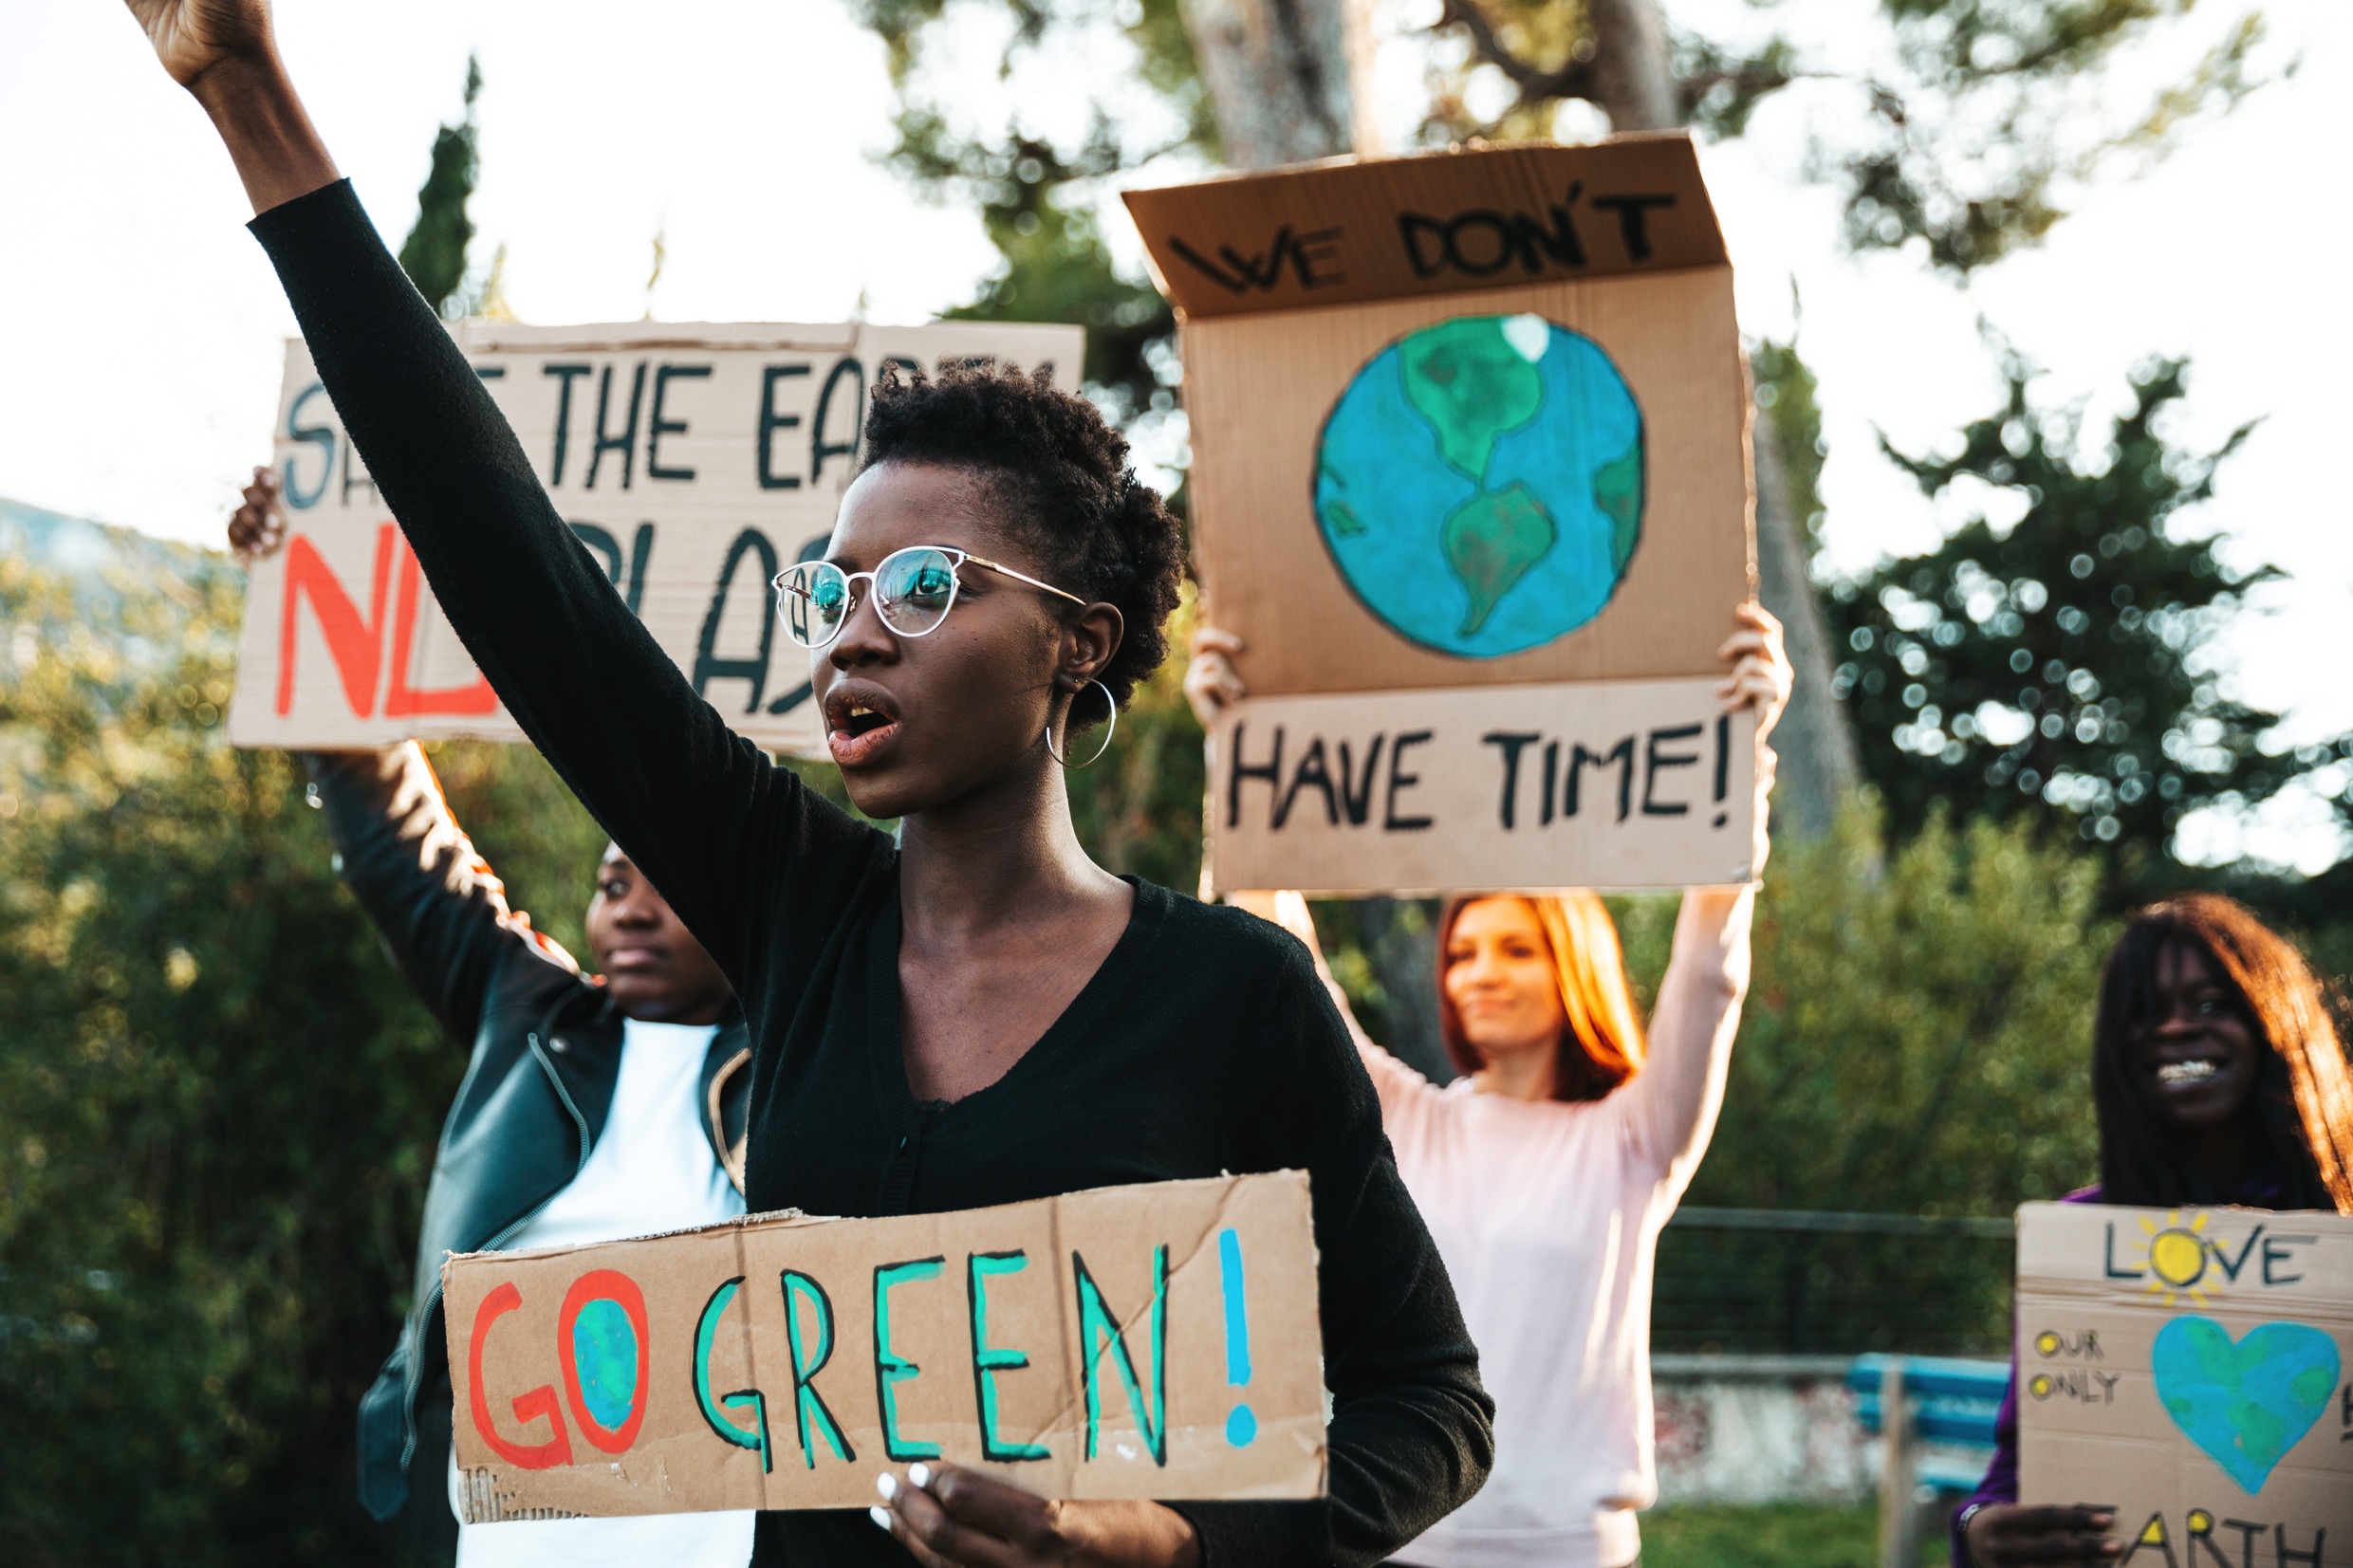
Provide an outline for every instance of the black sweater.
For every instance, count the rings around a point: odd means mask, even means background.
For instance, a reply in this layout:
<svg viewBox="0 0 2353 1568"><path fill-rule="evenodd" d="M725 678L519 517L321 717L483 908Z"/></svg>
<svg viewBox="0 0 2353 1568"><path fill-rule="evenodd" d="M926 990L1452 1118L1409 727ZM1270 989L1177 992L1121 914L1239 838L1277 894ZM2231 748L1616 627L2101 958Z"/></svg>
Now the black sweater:
<svg viewBox="0 0 2353 1568"><path fill-rule="evenodd" d="M1491 1456L1491 1406L1443 1264L1396 1171L1373 1089L1302 947L1269 923L1140 884L1128 931L1071 1006L999 1081L941 1110L920 1111L906 1085L899 1035L898 856L891 839L838 810L730 729L643 629L559 516L496 405L382 246L346 182L273 208L251 224L280 273L325 387L454 626L514 718L722 967L746 1007L754 1049L746 1195L750 1208L862 1217L980 1207L1108 1185L1289 1168L1310 1171L1330 1419L1327 1503L1184 1504L1214 1566L1376 1562L1458 1505L1483 1482ZM764 1514L753 1561L838 1564L910 1560L861 1513Z"/></svg>

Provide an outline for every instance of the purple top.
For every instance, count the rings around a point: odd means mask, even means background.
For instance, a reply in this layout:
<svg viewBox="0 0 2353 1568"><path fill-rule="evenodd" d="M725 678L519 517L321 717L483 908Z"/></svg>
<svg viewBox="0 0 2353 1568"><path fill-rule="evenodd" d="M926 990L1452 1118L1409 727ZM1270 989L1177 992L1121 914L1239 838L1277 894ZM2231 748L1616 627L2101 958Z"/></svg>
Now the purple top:
<svg viewBox="0 0 2353 1568"><path fill-rule="evenodd" d="M1995 1448L1986 1475L1970 1497L1951 1517L1951 1561L1960 1568L1972 1563L1963 1541L1963 1522L1970 1510L1983 1504L2015 1503L2018 1497L2017 1407L2017 1356L2014 1324L2010 1376L1995 1418ZM2066 1195L2061 1202L2093 1204L2100 1202L2100 1189L2095 1185Z"/></svg>

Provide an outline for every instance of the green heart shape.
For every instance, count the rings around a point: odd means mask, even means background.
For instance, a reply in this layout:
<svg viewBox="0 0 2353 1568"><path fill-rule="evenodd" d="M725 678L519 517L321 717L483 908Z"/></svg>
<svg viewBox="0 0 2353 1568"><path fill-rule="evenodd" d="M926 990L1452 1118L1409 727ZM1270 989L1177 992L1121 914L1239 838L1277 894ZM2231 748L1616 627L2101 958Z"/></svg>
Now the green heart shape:
<svg viewBox="0 0 2353 1568"><path fill-rule="evenodd" d="M2258 1325L2234 1344L2224 1326L2204 1317L2185 1316L2167 1322L2158 1335L2152 1350L2152 1369L2158 1396L2178 1428L2250 1494L2257 1494L2281 1458L2308 1431L2327 1407L2341 1370L2339 1353L2330 1336L2302 1323L2275 1322Z"/></svg>

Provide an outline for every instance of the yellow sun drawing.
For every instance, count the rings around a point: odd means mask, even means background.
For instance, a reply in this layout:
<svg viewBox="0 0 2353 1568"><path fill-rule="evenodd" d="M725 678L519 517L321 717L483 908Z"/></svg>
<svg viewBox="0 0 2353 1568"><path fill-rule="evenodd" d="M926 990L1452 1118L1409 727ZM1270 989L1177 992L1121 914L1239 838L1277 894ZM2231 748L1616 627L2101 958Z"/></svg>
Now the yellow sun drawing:
<svg viewBox="0 0 2353 1568"><path fill-rule="evenodd" d="M2150 1277L2143 1290L2163 1298L2166 1306L2173 1306L2184 1296L2202 1305L2209 1300L2203 1282L2211 1259L2210 1244L2202 1234L2209 1217L2201 1213L2185 1225L2178 1209L2170 1211L2162 1227L2144 1217L2140 1223L2147 1241L2135 1261L2146 1269Z"/></svg>

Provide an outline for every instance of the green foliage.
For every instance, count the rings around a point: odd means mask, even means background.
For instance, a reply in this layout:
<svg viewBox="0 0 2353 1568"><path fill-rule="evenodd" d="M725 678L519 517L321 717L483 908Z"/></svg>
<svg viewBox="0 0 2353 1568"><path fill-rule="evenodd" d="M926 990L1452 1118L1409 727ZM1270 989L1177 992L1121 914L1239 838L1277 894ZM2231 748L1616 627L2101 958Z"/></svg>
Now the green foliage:
<svg viewBox="0 0 2353 1568"><path fill-rule="evenodd" d="M113 577L116 624L102 636L82 625L75 586L0 559L0 636L15 665L0 678L0 1555L12 1560L187 1564L368 1559L373 1550L349 1496L353 1411L397 1333L436 1133L466 1060L411 999L331 869L331 848L294 759L224 744L242 576L215 555L197 558L185 577ZM600 835L528 750L478 746L440 750L458 812L498 824L482 839L519 897L544 891L558 935L576 942Z"/></svg>
<svg viewBox="0 0 2353 1568"><path fill-rule="evenodd" d="M1910 839L1890 846L1875 811L1857 804L1820 840L1776 846L1758 910L1753 952L1755 977L1733 1058L1723 1117L1688 1201L1720 1207L1811 1209L1862 1208L1917 1215L2003 1214L2023 1198L2057 1197L2092 1177L2095 1130L2088 1088L2091 1013L2098 971L2111 934L2096 914L2097 867L2036 838L2029 823L1954 822L1935 813ZM1643 974L1663 969L1665 919L1628 929L1631 963Z"/></svg>
<svg viewBox="0 0 2353 1568"><path fill-rule="evenodd" d="M37 638L37 656L0 690L0 987L10 1026L0 1037L0 1535L19 1560L231 1562L347 1555L343 1508L353 1408L395 1332L435 1125L463 1063L404 996L332 875L324 836L288 758L228 749L219 728L233 674L225 639L238 609L235 574L217 567L164 595L121 582L125 619L141 636L186 651L150 674L128 669L105 641L58 631L67 589L0 562L0 620Z"/></svg>
<svg viewBox="0 0 2353 1568"><path fill-rule="evenodd" d="M2027 396L2033 373L2008 354L2005 406L1964 428L1960 453L1949 458L1890 453L1927 491L1978 502L1979 516L1929 554L1889 562L1859 582L1840 584L1827 610L1832 638L1844 656L1834 688L1855 717L1866 774L1883 792L1899 831L1917 826L1938 804L1966 815L2024 816L2066 827L2089 845L2160 849L2185 812L2223 800L2256 803L2336 755L2353 755L2353 738L2294 753L2265 748L2279 717L2224 696L2210 647L2249 587L2275 573L2233 574L2216 556L2217 540L2180 538L2177 514L2211 495L2215 470L2248 434L2243 428L2213 452L2183 451L2162 434L2184 391L2184 365L2177 360L2147 364L2132 379L2133 405L2100 437L2081 430L2075 414L2035 408ZM1983 516L1992 494L2022 511L2015 525L1999 532Z"/></svg>
<svg viewBox="0 0 2353 1568"><path fill-rule="evenodd" d="M1014 132L1001 147L954 138L940 117L925 109L902 110L891 166L935 198L954 191L977 203L989 236L1004 260L972 303L943 313L950 319L1082 323L1086 329L1085 379L1122 420L1175 407L1169 344L1174 333L1173 309L1154 286L1120 276L1091 208L1070 201L1071 189L1115 173L1121 165L1121 153L1103 120L1082 149L1066 157L1047 140Z"/></svg>
<svg viewBox="0 0 2353 1568"><path fill-rule="evenodd" d="M1821 839L1777 844L1757 911L1752 974L1717 1131L1685 1201L1692 1206L1749 1209L1865 1211L1924 1217L2005 1216L2022 1199L2056 1197L2092 1179L2097 1137L2087 1072L2096 977L2111 934L2096 914L2097 866L2037 839L2028 822L1951 824L1940 812L1905 843L1889 846L1875 810L1856 804ZM1720 1228L1692 1215L1661 1236L1653 1335L1660 1349L1843 1354L1866 1350L1986 1354L2007 1342L2011 1263L2009 1242L1957 1236ZM1621 913L1633 968L1646 979L1664 968L1675 900L1644 899Z"/></svg>
<svg viewBox="0 0 2353 1568"><path fill-rule="evenodd" d="M470 56L464 94L464 114L457 123L441 125L434 141L427 178L418 193L418 214L398 253L400 265L428 303L437 311L452 317L465 314L464 285L474 227L466 211L479 175L475 106L482 81L477 60Z"/></svg>

